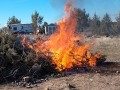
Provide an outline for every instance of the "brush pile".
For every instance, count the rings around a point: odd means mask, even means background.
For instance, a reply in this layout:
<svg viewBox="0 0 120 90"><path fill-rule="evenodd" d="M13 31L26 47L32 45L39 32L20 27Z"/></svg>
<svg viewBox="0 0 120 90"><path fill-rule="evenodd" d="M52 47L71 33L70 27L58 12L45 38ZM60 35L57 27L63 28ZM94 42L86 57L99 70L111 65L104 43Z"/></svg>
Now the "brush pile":
<svg viewBox="0 0 120 90"><path fill-rule="evenodd" d="M40 57L35 58L37 57L36 56L35 52L31 49L27 48L23 48L22 44L21 43L21 37L17 35L13 34L12 33L10 30L5 29L1 31L0 32L0 83L6 82L5 83L22 80L24 76L25 77L28 76L32 78L42 78L46 76L44 75L50 75L54 73L57 73L56 69L55 71L55 66L53 65L51 65L51 58L49 57L45 57L47 58L42 57L42 54L38 56ZM34 62L33 60L34 58Z"/></svg>

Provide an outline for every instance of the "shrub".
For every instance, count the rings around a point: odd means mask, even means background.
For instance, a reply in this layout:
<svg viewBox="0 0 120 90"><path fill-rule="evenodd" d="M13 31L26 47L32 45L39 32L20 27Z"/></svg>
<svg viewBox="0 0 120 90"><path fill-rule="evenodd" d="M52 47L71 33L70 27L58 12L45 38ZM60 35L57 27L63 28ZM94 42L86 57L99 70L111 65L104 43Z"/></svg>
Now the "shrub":
<svg viewBox="0 0 120 90"><path fill-rule="evenodd" d="M52 67L50 60L51 62L50 58L48 59L47 57L47 59L41 56L37 57L36 58L36 54L33 50L26 48L24 48L21 43L21 37L12 33L11 31L5 28L6 29L1 30L0 33L0 82L3 82L7 80L8 81L19 79L21 79L21 77L26 76L30 76L36 78L40 78L45 75L48 74L50 74L54 72L55 71L56 71L53 66Z"/></svg>

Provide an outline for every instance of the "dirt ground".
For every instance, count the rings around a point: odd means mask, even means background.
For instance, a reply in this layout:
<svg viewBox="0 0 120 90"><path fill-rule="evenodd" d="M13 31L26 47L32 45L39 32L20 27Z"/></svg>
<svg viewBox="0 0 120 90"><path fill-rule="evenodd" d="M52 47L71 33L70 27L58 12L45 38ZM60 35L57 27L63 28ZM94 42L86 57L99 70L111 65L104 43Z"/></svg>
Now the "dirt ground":
<svg viewBox="0 0 120 90"><path fill-rule="evenodd" d="M87 74L74 74L67 77L58 78L56 79L52 79L46 82L40 84L39 83L37 87L28 89L25 88L13 87L8 86L2 87L0 89L3 90L1 89L6 90L120 90L120 74L118 75L109 75L105 76L107 75L94 74L90 74L86 73Z"/></svg>
<svg viewBox="0 0 120 90"><path fill-rule="evenodd" d="M97 73L85 73L73 74L65 77L57 78L52 78L49 80L45 82L38 84L38 86L34 88L28 88L30 89L18 87L12 87L8 85L2 85L0 86L0 90L120 90L120 75L119 73L109 74L100 74L96 72ZM107 37L102 37L100 38L89 39L87 40L94 41L93 47L92 45L91 49L94 51L98 51L103 54L107 56L107 62L120 62L120 38L115 37L113 38ZM118 69L120 69L119 67Z"/></svg>

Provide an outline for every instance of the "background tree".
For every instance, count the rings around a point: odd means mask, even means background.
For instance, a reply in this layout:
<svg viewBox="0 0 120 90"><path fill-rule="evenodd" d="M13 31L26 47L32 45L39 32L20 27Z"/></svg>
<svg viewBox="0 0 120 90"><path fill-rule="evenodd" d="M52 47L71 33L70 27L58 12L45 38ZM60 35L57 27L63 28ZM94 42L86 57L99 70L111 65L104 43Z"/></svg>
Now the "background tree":
<svg viewBox="0 0 120 90"><path fill-rule="evenodd" d="M89 26L89 14L86 13L85 9L82 10L79 8L74 9L76 10L77 14L77 31L80 32L84 31L84 27L85 28Z"/></svg>
<svg viewBox="0 0 120 90"><path fill-rule="evenodd" d="M119 14L116 18L116 24L114 21L114 27L117 34L120 34L120 12Z"/></svg>
<svg viewBox="0 0 120 90"><path fill-rule="evenodd" d="M100 22L100 17L95 14L94 15L93 17L90 21L90 27L91 31L95 34L99 34Z"/></svg>
<svg viewBox="0 0 120 90"><path fill-rule="evenodd" d="M13 17L10 17L7 23L8 24L17 24L21 23L21 20L17 19L14 15Z"/></svg>
<svg viewBox="0 0 120 90"><path fill-rule="evenodd" d="M44 22L40 30L41 35L42 34L45 34L45 27L49 25L48 24L47 22Z"/></svg>
<svg viewBox="0 0 120 90"><path fill-rule="evenodd" d="M101 27L100 25L101 30L100 28L100 34L103 35L109 36L113 34L113 31L111 30L112 28L112 22L110 17L109 14L106 13L103 18L101 22Z"/></svg>
<svg viewBox="0 0 120 90"><path fill-rule="evenodd" d="M32 16L32 22L34 29L34 33L37 34L37 28L42 27L40 26L42 23L43 19L42 15L41 17L37 11L35 11L34 14L32 14L31 18Z"/></svg>

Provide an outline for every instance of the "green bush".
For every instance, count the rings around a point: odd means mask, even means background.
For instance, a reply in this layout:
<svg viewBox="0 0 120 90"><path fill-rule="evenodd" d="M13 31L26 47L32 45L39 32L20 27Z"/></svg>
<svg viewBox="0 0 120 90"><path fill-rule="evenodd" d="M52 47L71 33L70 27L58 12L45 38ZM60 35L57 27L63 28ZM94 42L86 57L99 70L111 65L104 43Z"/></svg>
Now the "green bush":
<svg viewBox="0 0 120 90"><path fill-rule="evenodd" d="M28 48L24 48L21 43L22 38L21 37L21 36L14 34L9 30L5 28L6 29L1 30L0 33L0 82L3 82L7 80L8 81L19 79L21 79L21 77L26 76L30 76L36 78L40 78L45 75L48 74L50 74L56 72L55 68L51 65L51 59L49 58L45 59L47 58L42 57L42 55L39 55L39 57L36 57L36 53L32 50ZM35 69L34 66L36 67ZM36 66L34 65L38 65Z"/></svg>

